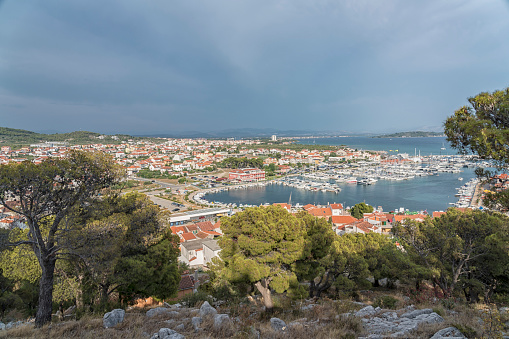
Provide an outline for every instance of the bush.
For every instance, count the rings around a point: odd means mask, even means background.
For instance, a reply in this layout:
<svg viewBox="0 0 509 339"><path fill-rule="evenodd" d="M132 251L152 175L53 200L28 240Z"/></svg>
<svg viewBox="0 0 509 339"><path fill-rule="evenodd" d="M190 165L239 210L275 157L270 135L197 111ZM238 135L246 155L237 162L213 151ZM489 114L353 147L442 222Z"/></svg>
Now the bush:
<svg viewBox="0 0 509 339"><path fill-rule="evenodd" d="M184 296L179 301L189 307L195 307L196 305L205 301L208 301L211 305L213 301L211 296L206 293L199 291L195 293L191 293Z"/></svg>
<svg viewBox="0 0 509 339"><path fill-rule="evenodd" d="M373 305L375 307L377 307L389 309L396 309L396 306L399 300L391 296L382 296L382 297L377 298Z"/></svg>

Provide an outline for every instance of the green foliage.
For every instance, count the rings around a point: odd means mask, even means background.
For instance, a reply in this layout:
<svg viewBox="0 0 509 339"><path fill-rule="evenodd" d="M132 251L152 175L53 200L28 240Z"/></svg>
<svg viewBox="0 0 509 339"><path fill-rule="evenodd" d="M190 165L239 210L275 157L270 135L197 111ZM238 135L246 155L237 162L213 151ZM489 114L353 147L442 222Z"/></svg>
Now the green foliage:
<svg viewBox="0 0 509 339"><path fill-rule="evenodd" d="M396 307L399 301L395 298L387 295L388 296L383 296L376 299L376 300L373 304L374 307L378 307L388 309L394 309L398 308Z"/></svg>
<svg viewBox="0 0 509 339"><path fill-rule="evenodd" d="M227 158L220 163L218 167L225 168L235 169L240 168L260 168L260 170L263 166L263 160L260 158L251 158L249 159L245 157L239 158L233 157L229 157L231 158Z"/></svg>
<svg viewBox="0 0 509 339"><path fill-rule="evenodd" d="M75 269L86 280L81 283L83 287L88 286L89 290L88 294L99 295L102 303L106 303L113 292L119 292L125 300L130 300L137 296L142 297L152 296L162 299L171 297L176 294L180 277L177 260L179 254L178 243L178 236L172 235L170 231L163 232L159 208L151 202L149 198L139 193L132 193L121 196L108 196L92 205L79 211L75 220L81 231L76 241L77 245L75 250L82 260L75 262Z"/></svg>
<svg viewBox="0 0 509 339"><path fill-rule="evenodd" d="M117 144L130 139L139 141L141 140L153 141L157 139L150 138L134 137L127 135L116 135L118 139L111 136L105 136L103 140L97 139L101 134L93 132L81 131L77 131L69 133L43 134L25 130L0 127L0 142L11 145L16 144L24 144L24 145L49 141L54 141L61 142L65 141L71 144L89 144L93 142L105 142L109 144Z"/></svg>
<svg viewBox="0 0 509 339"><path fill-rule="evenodd" d="M190 293L183 296L180 300L180 302L188 306L189 307L194 307L208 300L209 304L213 303L211 296L206 293L202 291L199 291L195 293Z"/></svg>
<svg viewBox="0 0 509 339"><path fill-rule="evenodd" d="M455 111L455 114L447 119L444 126L447 139L453 147L463 153L472 153L477 155L482 159L492 160L499 170L504 170L509 163L509 150L507 146L509 143L509 88L491 93L484 92L468 99L470 106L464 106ZM509 209L509 192L503 191L489 194L485 200L485 204L492 208L500 208L504 210ZM477 172L478 176L488 178L496 174L492 171L484 171L479 169Z"/></svg>
<svg viewBox="0 0 509 339"><path fill-rule="evenodd" d="M354 218L361 219L363 218L364 213L372 213L374 209L373 206L368 205L363 202L362 202L355 205L351 208L350 213Z"/></svg>
<svg viewBox="0 0 509 339"><path fill-rule="evenodd" d="M234 284L238 283L243 284L249 283L254 284L263 295L265 300L270 298L270 288L279 293L286 291L290 286L290 282L295 276L290 267L301 257L304 244L305 226L303 221L297 218L279 206L271 206L266 208L260 207L247 209L229 218L221 218L223 236L219 242L222 249L220 256L222 261L216 269L218 278ZM265 304L269 309L272 305Z"/></svg>
<svg viewBox="0 0 509 339"><path fill-rule="evenodd" d="M509 258L508 245L508 239L509 221L507 217L498 213L475 211L460 212L451 208L447 213L439 218L427 219L421 223L408 221L393 228L394 233L401 241L403 245L414 261L427 267L433 280L442 290L445 297L450 297L455 290L461 290L469 302L477 302L481 293L485 301L489 301L495 292L505 292L508 287Z"/></svg>

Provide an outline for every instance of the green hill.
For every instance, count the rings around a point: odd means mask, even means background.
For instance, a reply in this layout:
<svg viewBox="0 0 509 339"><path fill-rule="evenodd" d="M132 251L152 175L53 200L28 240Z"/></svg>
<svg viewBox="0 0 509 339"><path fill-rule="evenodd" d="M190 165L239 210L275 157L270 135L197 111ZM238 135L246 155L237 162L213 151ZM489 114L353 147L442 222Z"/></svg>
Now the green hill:
<svg viewBox="0 0 509 339"><path fill-rule="evenodd" d="M416 131L412 131L410 132L402 132L390 134L381 135L373 137L374 138L396 138L415 137L437 137L444 136L444 132L432 132Z"/></svg>
<svg viewBox="0 0 509 339"><path fill-rule="evenodd" d="M45 134L19 129L15 129L4 127L0 127L0 143L7 145L26 145L48 141L67 142L71 144L107 143L112 143L112 144L124 142L130 139L135 140L155 140L154 138L136 137L128 135L103 135L99 133L84 131L76 131L68 133Z"/></svg>

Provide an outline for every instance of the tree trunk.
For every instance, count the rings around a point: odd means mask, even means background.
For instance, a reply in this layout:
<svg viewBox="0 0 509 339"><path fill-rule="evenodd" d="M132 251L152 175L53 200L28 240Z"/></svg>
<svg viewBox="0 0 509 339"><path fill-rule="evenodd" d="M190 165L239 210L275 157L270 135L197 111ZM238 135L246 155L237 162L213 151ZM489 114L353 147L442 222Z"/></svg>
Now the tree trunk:
<svg viewBox="0 0 509 339"><path fill-rule="evenodd" d="M270 280L266 279L262 279L262 280L256 283L255 284L258 290L261 294L263 298L265 307L267 312L272 312L274 306L272 301L270 288L268 287Z"/></svg>
<svg viewBox="0 0 509 339"><path fill-rule="evenodd" d="M53 292L54 272L55 267L56 259L52 258L47 260L40 260L41 265L42 273L40 281L40 287L38 305L35 322L35 325L38 329L47 323L51 322L52 314L52 296Z"/></svg>

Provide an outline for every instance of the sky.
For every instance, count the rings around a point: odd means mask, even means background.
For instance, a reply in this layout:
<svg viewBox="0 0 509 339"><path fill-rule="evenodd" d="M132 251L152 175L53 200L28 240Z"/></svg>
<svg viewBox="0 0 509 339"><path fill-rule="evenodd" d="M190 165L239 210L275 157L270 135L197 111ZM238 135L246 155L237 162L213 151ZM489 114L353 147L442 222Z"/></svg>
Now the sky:
<svg viewBox="0 0 509 339"><path fill-rule="evenodd" d="M192 0L103 0L99 1L81 0L0 0L0 126L42 132L67 132L85 130L103 133L156 134L183 131L217 131L243 128L293 130L367 132L379 133L417 130L440 131L445 119L478 93L509 87L509 0L433 0L419 1L397 0L372 1L362 0Z"/></svg>

